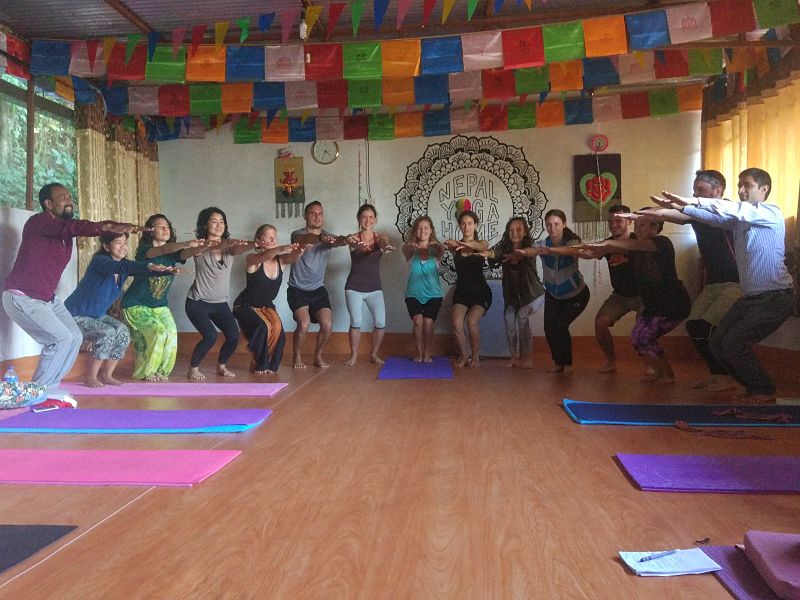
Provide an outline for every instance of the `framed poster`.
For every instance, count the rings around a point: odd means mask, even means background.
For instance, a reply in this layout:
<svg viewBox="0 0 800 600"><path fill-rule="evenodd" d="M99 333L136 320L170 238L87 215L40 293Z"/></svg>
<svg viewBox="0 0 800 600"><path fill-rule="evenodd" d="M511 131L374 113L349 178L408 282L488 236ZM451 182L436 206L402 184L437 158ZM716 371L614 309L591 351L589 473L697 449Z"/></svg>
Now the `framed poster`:
<svg viewBox="0 0 800 600"><path fill-rule="evenodd" d="M574 182L573 221L579 222L592 221L603 221L607 219L607 210L611 206L622 202L621 183L621 154L589 154L574 156Z"/></svg>
<svg viewBox="0 0 800 600"><path fill-rule="evenodd" d="M303 157L290 157L288 158L274 158L274 172L276 207L276 217L301 217L305 201Z"/></svg>

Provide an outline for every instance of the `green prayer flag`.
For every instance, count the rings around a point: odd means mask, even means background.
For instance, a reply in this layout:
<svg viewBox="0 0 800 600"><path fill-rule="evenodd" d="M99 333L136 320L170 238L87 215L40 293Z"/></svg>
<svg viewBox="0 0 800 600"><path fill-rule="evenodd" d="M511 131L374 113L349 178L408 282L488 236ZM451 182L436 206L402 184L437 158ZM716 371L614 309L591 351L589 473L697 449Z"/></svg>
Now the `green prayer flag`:
<svg viewBox="0 0 800 600"><path fill-rule="evenodd" d="M285 108L281 108L279 112L279 118L281 122L286 122L288 118L288 110Z"/></svg>
<svg viewBox="0 0 800 600"><path fill-rule="evenodd" d="M547 63L574 60L584 58L585 54L584 48L583 25L581 21L576 21L565 23L547 24L542 26L544 45L545 59Z"/></svg>
<svg viewBox="0 0 800 600"><path fill-rule="evenodd" d="M239 144L260 143L261 139L261 119L255 119L251 126L249 118L240 118L237 122L234 128L234 143Z"/></svg>
<svg viewBox="0 0 800 600"><path fill-rule="evenodd" d="M382 56L379 42L368 42L364 43L353 43L343 44L343 77L348 80L361 79L378 79L382 77Z"/></svg>
<svg viewBox="0 0 800 600"><path fill-rule="evenodd" d="M516 91L516 95L531 94L545 92L549 91L550 85L549 66L545 65L541 67L520 68L515 70Z"/></svg>
<svg viewBox="0 0 800 600"><path fill-rule="evenodd" d="M195 115L216 115L222 112L222 103L221 86L218 84L199 84L189 86L190 106L190 114Z"/></svg>
<svg viewBox="0 0 800 600"><path fill-rule="evenodd" d="M173 58L173 51L171 45L157 45L154 52L152 60L146 64L145 75L147 81L162 83L177 83L181 84L185 82L186 60L186 48L181 46L177 54Z"/></svg>
<svg viewBox="0 0 800 600"><path fill-rule="evenodd" d="M534 128L536 125L536 111L535 104L531 102L532 103L514 104L507 105L508 113L508 129L521 129Z"/></svg>
<svg viewBox="0 0 800 600"><path fill-rule="evenodd" d="M679 113L679 104L676 88L667 88L665 89L655 89L648 92L650 111L651 116L662 116Z"/></svg>
<svg viewBox="0 0 800 600"><path fill-rule="evenodd" d="M130 115L127 115L122 118L122 127L126 130L130 132L136 132L136 121L134 116Z"/></svg>
<svg viewBox="0 0 800 600"><path fill-rule="evenodd" d="M359 27L364 8L364 0L352 0L350 4L350 9L352 22L353 38L357 37Z"/></svg>
<svg viewBox="0 0 800 600"><path fill-rule="evenodd" d="M478 0L468 0L468 7L467 14L468 20L471 20L475 11L477 6Z"/></svg>
<svg viewBox="0 0 800 600"><path fill-rule="evenodd" d="M127 65L130 61L136 47L142 36L138 33L128 35L126 45L125 64Z"/></svg>
<svg viewBox="0 0 800 600"><path fill-rule="evenodd" d="M723 58L721 48L708 48L704 49L688 49L689 75L716 75L721 74Z"/></svg>
<svg viewBox="0 0 800 600"><path fill-rule="evenodd" d="M360 80L350 81L348 85L348 106L352 108L380 107L382 102L382 79L372 79L370 80Z"/></svg>
<svg viewBox="0 0 800 600"><path fill-rule="evenodd" d="M237 25L241 30L240 37L240 43L245 42L249 36L250 32L250 17L243 17L235 21Z"/></svg>
<svg viewBox="0 0 800 600"><path fill-rule="evenodd" d="M387 114L375 114L369 116L368 135L368 140L393 140L395 136L394 116Z"/></svg>
<svg viewBox="0 0 800 600"><path fill-rule="evenodd" d="M796 0L753 0L753 6L755 10L758 27L764 29L771 28L794 23L800 21L800 8Z"/></svg>

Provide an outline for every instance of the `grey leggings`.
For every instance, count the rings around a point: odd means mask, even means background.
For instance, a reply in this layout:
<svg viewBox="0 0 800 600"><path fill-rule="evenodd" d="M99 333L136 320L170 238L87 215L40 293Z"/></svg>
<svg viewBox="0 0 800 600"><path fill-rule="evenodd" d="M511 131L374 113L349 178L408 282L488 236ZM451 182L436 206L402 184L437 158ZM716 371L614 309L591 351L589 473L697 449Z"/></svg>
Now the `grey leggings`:
<svg viewBox="0 0 800 600"><path fill-rule="evenodd" d="M544 294L534 300L530 303L518 309L512 306L506 306L504 312L504 318L506 335L510 352L512 356L524 355L530 353L532 349L533 323L533 319L535 312L541 308L544 303Z"/></svg>
<svg viewBox="0 0 800 600"><path fill-rule="evenodd" d="M118 360L123 358L130 343L130 332L127 325L109 315L105 315L99 319L85 316L75 316L75 321L83 336L84 341L92 341L92 357L99 360Z"/></svg>

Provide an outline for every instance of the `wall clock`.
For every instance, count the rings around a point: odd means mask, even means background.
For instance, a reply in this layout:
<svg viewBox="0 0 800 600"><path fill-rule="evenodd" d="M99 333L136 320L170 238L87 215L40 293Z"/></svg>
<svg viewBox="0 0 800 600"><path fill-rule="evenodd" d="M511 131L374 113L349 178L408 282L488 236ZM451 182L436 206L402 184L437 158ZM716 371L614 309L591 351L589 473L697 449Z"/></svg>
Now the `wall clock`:
<svg viewBox="0 0 800 600"><path fill-rule="evenodd" d="M339 147L337 141L327 140L320 140L313 143L311 150L313 159L320 164L325 165L333 163L339 157Z"/></svg>

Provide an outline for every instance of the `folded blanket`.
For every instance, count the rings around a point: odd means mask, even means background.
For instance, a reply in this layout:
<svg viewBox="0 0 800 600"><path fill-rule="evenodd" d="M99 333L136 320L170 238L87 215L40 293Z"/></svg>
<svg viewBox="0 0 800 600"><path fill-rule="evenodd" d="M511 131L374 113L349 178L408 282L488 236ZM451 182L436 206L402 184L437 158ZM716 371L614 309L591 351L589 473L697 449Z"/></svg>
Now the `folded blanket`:
<svg viewBox="0 0 800 600"><path fill-rule="evenodd" d="M745 553L762 577L779 598L783 600L800 600L800 534L777 533L751 530L746 533L744 539Z"/></svg>

